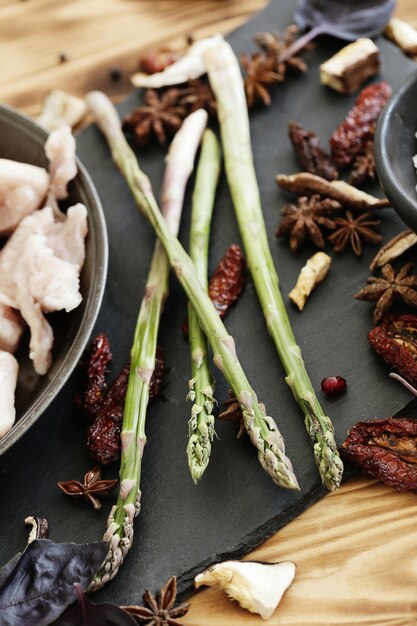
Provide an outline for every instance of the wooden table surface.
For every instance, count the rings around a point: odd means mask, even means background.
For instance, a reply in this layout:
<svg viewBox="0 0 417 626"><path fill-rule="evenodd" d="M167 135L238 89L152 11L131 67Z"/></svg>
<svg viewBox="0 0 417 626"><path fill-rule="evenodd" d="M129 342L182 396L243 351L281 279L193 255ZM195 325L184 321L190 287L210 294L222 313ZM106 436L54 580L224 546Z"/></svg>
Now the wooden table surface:
<svg viewBox="0 0 417 626"><path fill-rule="evenodd" d="M338 492L328 495L275 535L248 557L266 561L293 560L297 565L296 579L269 623L282 626L360 625L397 626L417 624L417 551L415 547L417 510L416 495L397 493L374 480L358 476L344 484ZM92 88L100 88L117 98L130 91L128 77L136 68L138 58L143 51L162 45L181 45L186 35L204 36L216 32L228 32L266 4L266 0L99 0L67 0L59 2L52 0L0 0L0 100L30 113L38 112L42 97L52 88L61 88L79 95ZM194 596L189 614L182 620L187 626L253 625L263 623L260 617L250 614L231 602L219 591L208 589ZM417 26L417 0L399 0L395 15ZM124 75L118 84L109 80L109 67L120 64ZM66 53L67 63L59 63L59 53Z"/></svg>

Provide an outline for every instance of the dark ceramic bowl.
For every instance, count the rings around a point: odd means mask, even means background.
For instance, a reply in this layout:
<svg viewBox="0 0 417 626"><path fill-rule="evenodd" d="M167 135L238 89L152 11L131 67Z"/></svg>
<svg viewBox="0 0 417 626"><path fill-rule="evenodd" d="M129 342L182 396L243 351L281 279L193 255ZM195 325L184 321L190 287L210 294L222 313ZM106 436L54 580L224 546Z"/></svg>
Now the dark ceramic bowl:
<svg viewBox="0 0 417 626"><path fill-rule="evenodd" d="M77 160L78 170L76 178L70 183L67 207L80 201L88 208L88 226L89 230L86 243L86 259L81 275L80 287L83 298L81 305L70 313L55 313L48 316L54 332L53 363L47 375L39 376L34 372L33 365L28 356L29 337L27 332L17 355L19 363L19 375L16 393L16 422L12 429L0 440L0 454L10 447L29 428L48 406L63 386L75 367L87 343L101 304L106 278L108 253L107 234L104 217L99 198L91 180L81 163ZM0 158L6 158L46 167L47 163L43 147L48 134L27 117L8 107L0 106Z"/></svg>
<svg viewBox="0 0 417 626"><path fill-rule="evenodd" d="M417 152L417 141L415 135L417 131L417 72L415 72L400 88L391 98L382 112L378 123L375 140L375 155L377 172L381 184L394 209L399 215L413 230L417 232L417 177L412 158Z"/></svg>

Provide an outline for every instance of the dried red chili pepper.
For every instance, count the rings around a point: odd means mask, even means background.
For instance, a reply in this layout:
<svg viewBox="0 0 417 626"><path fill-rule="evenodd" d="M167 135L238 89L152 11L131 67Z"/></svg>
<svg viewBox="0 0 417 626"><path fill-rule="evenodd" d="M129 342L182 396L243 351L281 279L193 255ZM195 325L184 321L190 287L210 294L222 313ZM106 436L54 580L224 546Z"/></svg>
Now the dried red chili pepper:
<svg viewBox="0 0 417 626"><path fill-rule="evenodd" d="M246 266L246 262L241 249L238 245L232 244L227 251L219 263L209 282L209 296L213 303L221 318L225 316L230 307L236 302L242 291L244 283L244 275Z"/></svg>
<svg viewBox="0 0 417 626"><path fill-rule="evenodd" d="M341 448L342 454L348 459L360 467L364 471L376 477L399 491L417 491L417 421L404 417L358 422L351 430Z"/></svg>
<svg viewBox="0 0 417 626"><path fill-rule="evenodd" d="M295 122L290 122L288 126L288 134L297 156L299 162L303 170L314 174L331 181L338 178L338 172L329 155L321 147L319 137L312 131L304 129L302 125Z"/></svg>
<svg viewBox="0 0 417 626"><path fill-rule="evenodd" d="M75 402L80 411L91 418L95 417L102 400L106 387L106 383L105 376L107 372L107 367L112 358L108 338L105 333L101 333L94 338L90 347L84 354L80 363L85 382L82 392L75 398Z"/></svg>
<svg viewBox="0 0 417 626"><path fill-rule="evenodd" d="M335 163L340 166L345 166L349 164L355 156L365 145L366 141L373 138L375 131L376 123L382 109L391 95L392 91L390 86L387 82L383 81L371 85L362 90L355 102L354 106L348 114L344 121L337 127L330 139L331 154Z"/></svg>
<svg viewBox="0 0 417 626"><path fill-rule="evenodd" d="M390 365L396 367L401 375L415 387L417 384L417 315L409 314L402 315L390 316L380 325L373 328L368 335L368 339L376 352L380 356Z"/></svg>
<svg viewBox="0 0 417 626"><path fill-rule="evenodd" d="M121 449L121 442L120 437L122 426L124 408L130 368L129 362L123 369L103 399L94 422L90 425L87 431L87 448L91 457L100 464L107 465L115 461L120 457ZM159 396L164 370L164 365L162 349L158 346L156 355L155 368L151 379L149 391L149 403Z"/></svg>

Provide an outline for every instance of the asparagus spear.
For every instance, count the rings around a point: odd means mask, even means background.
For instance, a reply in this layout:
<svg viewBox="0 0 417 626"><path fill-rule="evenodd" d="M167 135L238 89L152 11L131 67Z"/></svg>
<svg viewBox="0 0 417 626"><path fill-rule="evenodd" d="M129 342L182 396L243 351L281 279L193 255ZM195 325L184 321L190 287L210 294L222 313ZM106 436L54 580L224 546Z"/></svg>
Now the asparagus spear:
<svg viewBox="0 0 417 626"><path fill-rule="evenodd" d="M133 522L140 509L140 480L142 456L146 441L145 427L150 381L154 370L158 330L164 302L168 294L168 279L170 267L167 257L159 241L155 245L144 294L137 321L131 354L131 361L121 435L122 449L120 472L120 487L116 505L111 510L104 539L110 541L110 549L106 559L90 585L90 591L98 589L115 576L133 542ZM174 235L178 232L186 183L192 171L194 159L207 121L207 113L203 110L197 110L186 119L172 142L166 160L166 165L162 187L162 209L167 226Z"/></svg>
<svg viewBox="0 0 417 626"><path fill-rule="evenodd" d="M153 196L149 179L140 169L134 154L123 136L117 114L109 99L101 92L91 92L87 97L88 103L97 123L108 141L114 161L126 179L136 202L153 227L185 292L197 315L200 326L207 337L213 351L215 364L223 372L241 407L244 421L251 440L258 450L258 458L262 466L276 484L293 489L299 488L291 463L285 454L284 441L273 419L266 415L264 406L259 402L255 393L251 387L236 355L234 340L227 332L208 295L202 287L196 274L193 263L178 240L169 230Z"/></svg>
<svg viewBox="0 0 417 626"><path fill-rule="evenodd" d="M268 242L252 155L248 114L242 78L237 60L229 44L223 40L205 52L204 57L211 86L216 96L227 177L250 269L270 334L274 341L286 374L285 379L304 414L306 428L313 444L314 456L323 482L331 491L339 487L342 475L343 467L334 438L333 425L320 406L304 364L300 349L296 342L279 288L279 283Z"/></svg>
<svg viewBox="0 0 417 626"><path fill-rule="evenodd" d="M200 479L208 464L211 450L211 444L214 434L214 420L213 411L214 405L213 390L214 384L208 361L208 347L207 340L198 322L197 316L191 304L189 304L188 314L189 338L192 361L192 377L189 383L189 390L188 397L193 403L189 425L189 440L187 448L188 461L191 475L195 483ZM190 241L190 257L194 263L197 276L204 290L208 291L208 251L210 227L216 187L220 173L221 159L220 147L214 133L210 130L206 130L204 134L192 202Z"/></svg>

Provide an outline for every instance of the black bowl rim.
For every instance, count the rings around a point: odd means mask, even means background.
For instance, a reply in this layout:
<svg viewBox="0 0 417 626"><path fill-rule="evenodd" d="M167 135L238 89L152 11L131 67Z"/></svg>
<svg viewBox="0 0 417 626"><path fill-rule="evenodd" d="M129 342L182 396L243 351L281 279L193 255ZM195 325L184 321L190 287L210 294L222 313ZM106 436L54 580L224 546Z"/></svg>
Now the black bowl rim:
<svg viewBox="0 0 417 626"><path fill-rule="evenodd" d="M0 439L0 455L12 446L34 423L46 409L62 388L75 368L84 350L92 331L100 309L106 283L108 263L108 241L106 224L104 214L99 197L91 178L78 158L76 160L78 171L75 179L83 191L87 203L89 224L93 224L94 238L90 241L95 245L94 256L92 287L86 298L85 309L78 329L71 346L54 377L49 383L31 407L22 415L9 432ZM31 118L9 106L0 104L0 116L5 116L7 120L20 129L24 129L27 134L36 141L46 142L48 134L43 128L35 123Z"/></svg>
<svg viewBox="0 0 417 626"><path fill-rule="evenodd" d="M375 139L375 149L374 151L377 175L381 185L393 208L398 214L413 230L417 231L417 192L413 195L399 183L398 179L393 175L393 171L390 165L388 134L392 117L395 111L404 95L417 81L417 69L401 86L397 92L391 97L382 112L379 118L376 130ZM416 120L416 128L412 130L413 136L417 129L417 118Z"/></svg>

